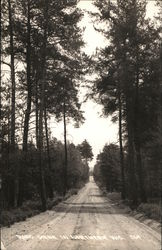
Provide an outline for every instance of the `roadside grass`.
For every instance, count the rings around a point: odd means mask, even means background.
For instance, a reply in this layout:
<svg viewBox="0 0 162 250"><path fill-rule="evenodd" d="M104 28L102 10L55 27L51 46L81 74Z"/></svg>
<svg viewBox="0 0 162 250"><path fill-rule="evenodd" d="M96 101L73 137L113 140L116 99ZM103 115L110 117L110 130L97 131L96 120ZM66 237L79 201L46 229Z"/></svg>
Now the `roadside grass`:
<svg viewBox="0 0 162 250"><path fill-rule="evenodd" d="M0 225L9 227L13 224L17 222L24 221L28 218L36 215L41 213L41 204L40 200L31 201L31 200L23 203L23 205L19 208L12 209L8 210L3 210L1 211L0 220ZM47 210L50 210L59 203L64 200L68 199L70 196L75 195L78 193L78 189L72 188L74 189L70 189L66 194L65 197L56 195L55 198L51 200L52 199L48 199L47 202Z"/></svg>
<svg viewBox="0 0 162 250"><path fill-rule="evenodd" d="M143 216L149 219L152 219L158 222L161 222L162 211L161 210L161 203L156 200L154 201L150 201L147 203L141 203L134 211L138 213L143 214ZM132 210L129 205L130 205L130 201L128 199L124 200L121 199L121 193L117 192L113 192L111 193L107 192L105 188L102 188L102 191L103 195L104 195L121 207L122 208L124 206L130 207L129 208L131 212Z"/></svg>
<svg viewBox="0 0 162 250"><path fill-rule="evenodd" d="M159 222L161 221L161 207L160 202L158 203L141 203L137 208L137 212L138 212L142 213L148 217L148 218L153 219Z"/></svg>
<svg viewBox="0 0 162 250"><path fill-rule="evenodd" d="M117 192L113 192L111 193L107 193L107 197L112 200L116 202L122 201L121 200L121 194Z"/></svg>

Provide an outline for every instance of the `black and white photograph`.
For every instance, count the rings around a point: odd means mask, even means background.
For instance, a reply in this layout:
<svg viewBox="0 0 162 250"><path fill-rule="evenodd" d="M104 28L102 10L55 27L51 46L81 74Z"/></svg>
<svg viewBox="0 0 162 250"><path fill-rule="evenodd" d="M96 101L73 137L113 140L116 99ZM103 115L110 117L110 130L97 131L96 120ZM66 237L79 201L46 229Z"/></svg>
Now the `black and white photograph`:
<svg viewBox="0 0 162 250"><path fill-rule="evenodd" d="M0 250L162 250L162 103L162 0L0 0Z"/></svg>

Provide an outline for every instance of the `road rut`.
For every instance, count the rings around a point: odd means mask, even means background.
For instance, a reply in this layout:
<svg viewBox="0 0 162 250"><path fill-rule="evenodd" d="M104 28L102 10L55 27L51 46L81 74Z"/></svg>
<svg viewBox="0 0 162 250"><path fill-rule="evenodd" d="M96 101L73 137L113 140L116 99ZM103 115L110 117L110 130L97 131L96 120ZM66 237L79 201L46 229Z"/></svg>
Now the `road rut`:
<svg viewBox="0 0 162 250"><path fill-rule="evenodd" d="M30 218L30 222L28 228L24 230L20 230L22 226L26 226L28 222L20 222L21 226L16 229L15 231L16 224L8 228L2 229L2 238L4 238L3 242L7 250L74 250L155 250L161 250L161 238L160 234L137 220L125 212L125 210L118 207L111 201L102 195L99 189L92 179L84 188L80 190L78 194L61 203L50 211L45 212L40 216L48 217L41 223L36 224L40 217ZM5 236L8 232L12 237L7 241L5 240ZM32 220L34 224L32 226Z"/></svg>

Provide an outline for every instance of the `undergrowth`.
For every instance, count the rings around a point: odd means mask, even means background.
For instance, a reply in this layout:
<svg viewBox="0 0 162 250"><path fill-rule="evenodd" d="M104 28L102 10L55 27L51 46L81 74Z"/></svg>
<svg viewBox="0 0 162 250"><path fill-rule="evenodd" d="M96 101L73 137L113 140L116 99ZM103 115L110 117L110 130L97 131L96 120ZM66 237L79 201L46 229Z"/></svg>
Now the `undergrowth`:
<svg viewBox="0 0 162 250"><path fill-rule="evenodd" d="M41 213L41 204L40 200L32 201L31 200L23 203L23 205L19 208L14 208L7 210L2 210L1 213L1 218L0 222L1 226L9 226L17 222L24 221L28 218L36 215L40 213ZM69 190L65 196L66 197L60 196L58 196L51 200L49 198L47 201L47 210L50 210L60 202L69 198L69 197L78 193L78 190L76 189L72 189L70 190Z"/></svg>

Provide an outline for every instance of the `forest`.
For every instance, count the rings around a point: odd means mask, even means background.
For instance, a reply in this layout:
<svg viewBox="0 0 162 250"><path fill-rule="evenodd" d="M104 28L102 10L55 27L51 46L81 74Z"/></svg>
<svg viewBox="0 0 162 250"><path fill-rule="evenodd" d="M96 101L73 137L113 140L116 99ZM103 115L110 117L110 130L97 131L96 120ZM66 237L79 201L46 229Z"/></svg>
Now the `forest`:
<svg viewBox="0 0 162 250"><path fill-rule="evenodd" d="M118 144L106 144L98 156L94 168L94 179L100 185L104 185L109 192L116 191L121 192L122 199L128 199L133 208L142 202L146 203L151 200L159 200L161 195L162 137L162 72L161 15L162 7L160 1L155 1L158 11L156 18L152 19L146 17L147 1L141 0L114 1L106 0L95 0L93 3L98 10L94 13L90 13L96 32L101 32L107 42L105 48L96 50L95 54L90 57L84 53L83 29L78 25L84 14L77 6L78 0L62 0L58 1L48 0L1 0L0 67L0 149L1 205L3 209L22 207L24 201L40 199L42 212L48 209L48 199L53 199L57 194L65 196L68 190L82 187L89 180L89 162L93 157L92 146L85 140L79 145L75 145L67 140L67 124L72 122L75 127L81 126L85 120L79 96L82 80L88 87L86 97L101 105L103 109L102 116L111 118L114 123L118 123L119 131ZM64 142L51 136L50 120L53 116L56 123L63 122ZM84 79L86 74L98 76L90 82Z"/></svg>
<svg viewBox="0 0 162 250"><path fill-rule="evenodd" d="M93 157L92 149L87 141L79 145L75 145L67 140L66 124L73 120L74 126L78 127L84 122L84 118L78 96L79 87L78 84L85 69L84 62L85 53L81 53L81 47L85 44L82 40L82 33L77 25L82 16L81 11L76 8L76 2L62 1L58 2L54 1L46 1L42 0L38 1L7 0L1 2L1 89L0 96L1 104L0 109L1 131L1 166L0 173L2 182L1 197L1 206L3 210L13 208L21 207L25 201L32 200L39 200L40 196L42 210L45 211L48 207L48 199L52 199L59 195L65 196L69 190L81 188L88 180L89 174L88 160ZM64 141L63 142L51 136L50 118L54 116L55 122L63 122L63 127Z"/></svg>
<svg viewBox="0 0 162 250"><path fill-rule="evenodd" d="M107 21L107 29L100 30L108 40L108 45L102 50L97 52L97 58L94 58L94 70L98 73L99 77L93 85L91 97L103 106L103 115L107 117L111 115L114 122L118 122L119 133L118 145L110 144L105 145L102 151L97 158L97 162L94 168L94 176L96 180L103 185L111 192L115 190L120 191L123 199L128 199L132 207L137 207L140 203L144 203L155 200L160 202L161 194L162 138L162 54L161 31L161 13L162 7L160 2L156 1L156 3L159 7L157 17L153 20L146 18L146 13L147 1L117 1L116 5L110 1L96 1L95 4L100 12L95 16L96 22Z"/></svg>

